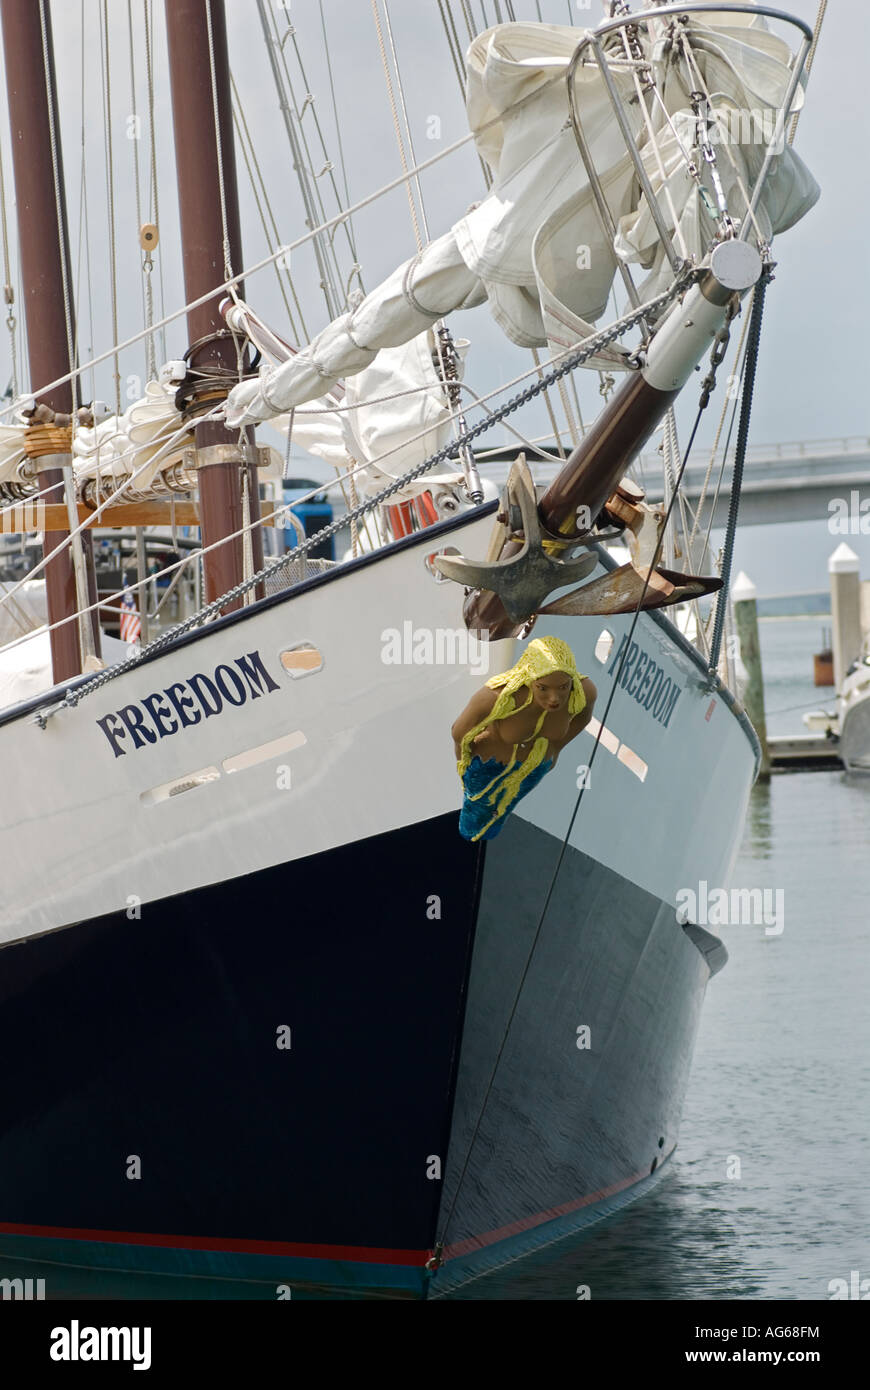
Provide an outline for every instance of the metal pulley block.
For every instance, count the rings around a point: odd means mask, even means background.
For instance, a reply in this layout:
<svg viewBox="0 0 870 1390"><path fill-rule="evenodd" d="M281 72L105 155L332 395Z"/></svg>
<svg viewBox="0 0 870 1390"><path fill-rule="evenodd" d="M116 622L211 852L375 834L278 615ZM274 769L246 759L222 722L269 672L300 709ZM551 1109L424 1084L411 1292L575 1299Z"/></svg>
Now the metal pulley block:
<svg viewBox="0 0 870 1390"><path fill-rule="evenodd" d="M607 501L605 509L610 516L625 527L624 537L631 556L631 563L637 570L646 572L655 557L665 521L665 513L663 507L656 505L651 506L642 500L627 501L623 489L619 489Z"/></svg>
<svg viewBox="0 0 870 1390"><path fill-rule="evenodd" d="M515 622L525 621L536 612L551 592L588 576L598 564L597 554L592 553L568 560L557 559L545 552L544 546L577 546L583 542L550 535L541 524L534 483L523 454L512 465L507 482L505 516L507 527L500 523L501 533L493 537L486 561L473 561L460 557L436 556L433 561L439 572L471 589L483 589L498 595L508 616ZM518 508L522 539L518 553L503 557L498 556L503 544L515 529L510 522L513 507Z"/></svg>

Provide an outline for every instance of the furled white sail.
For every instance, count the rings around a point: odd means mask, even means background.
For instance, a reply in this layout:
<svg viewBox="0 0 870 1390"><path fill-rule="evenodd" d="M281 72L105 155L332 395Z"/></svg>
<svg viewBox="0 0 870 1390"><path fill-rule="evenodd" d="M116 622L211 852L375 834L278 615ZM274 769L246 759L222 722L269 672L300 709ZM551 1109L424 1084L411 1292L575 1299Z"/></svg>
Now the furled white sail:
<svg viewBox="0 0 870 1390"><path fill-rule="evenodd" d="M480 33L468 51L467 111L479 152L494 174L489 194L445 234L399 268L355 308L330 324L297 357L236 388L228 398L227 421L232 426L256 422L302 404L369 365L380 350L403 343L446 312L486 302L507 336L519 345L561 349L588 335L604 311L620 257L652 271L642 291L652 294L669 280L670 267L653 225L596 63L579 63L574 76L574 101L590 153L618 228L615 243L602 225L571 123L566 74L585 31L567 26L511 22ZM662 214L681 256L703 259L717 231L716 209L687 169L690 161L703 166L690 93L699 80L729 119L717 165L731 215L739 220L764 155L763 135L773 128L768 116L782 106L789 80L789 50L759 16L728 13L726 0L720 12L690 16L691 69L665 18L640 32L645 58L651 63L659 98L647 96L648 123L638 97L636 69L626 61L619 34L607 38L611 73L654 188L662 194ZM757 236L764 240L795 223L818 199L818 187L798 156L786 146L778 155L757 213ZM757 129L735 139L731 111L757 113ZM624 357L613 347L586 365L624 365Z"/></svg>
<svg viewBox="0 0 870 1390"><path fill-rule="evenodd" d="M175 387L151 380L146 384L144 397L131 404L121 416L111 416L91 428L79 427L73 441L74 464L77 481L96 478L118 487L136 472L135 493L146 493L158 472L167 467L170 461L165 454L158 458L162 446L182 424L181 416L175 405ZM184 446L180 441L178 451ZM153 467L146 466L152 460Z"/></svg>
<svg viewBox="0 0 870 1390"><path fill-rule="evenodd" d="M77 485L98 476L103 483L117 487L141 469L135 482L135 492L146 493L154 480L155 474L168 467L188 441L181 439L172 459L165 456L157 457L163 445L183 423L174 402L175 389L152 380L145 387L145 395L134 403L120 416L112 415L92 427L76 426L72 444L73 464ZM24 446L28 425L23 416L19 416L20 423L0 426L0 482L33 481L33 462L28 460ZM153 460L155 465L149 469L146 465Z"/></svg>
<svg viewBox="0 0 870 1390"><path fill-rule="evenodd" d="M0 648L29 632L34 631L45 624L47 613L45 579L27 580L10 598L10 592L17 587L12 583L0 583Z"/></svg>
<svg viewBox="0 0 870 1390"><path fill-rule="evenodd" d="M165 494L166 488L161 484L160 475L177 465L184 451L193 447L192 422L188 431L175 403L176 386L153 380L146 383L144 396L132 403L123 414L110 416L91 427L78 425L73 434L72 457L77 493L80 498L88 484L95 484L86 499L93 505L123 487L125 499ZM0 482L13 482L34 487L34 461L28 458L24 446L28 425L20 415L21 424L0 426ZM261 462L260 478L280 478L281 461L275 450L269 450L268 463Z"/></svg>
<svg viewBox="0 0 870 1390"><path fill-rule="evenodd" d="M362 494L373 493L424 460L448 441L451 433L450 412L443 386L432 361L437 342L429 329L408 342L379 352L370 365L348 380L341 410L330 409L335 403L323 398L271 422L284 433L290 430L292 442L344 470L363 463L353 474L356 487ZM422 490L431 490L437 483L454 484L462 474L428 474L395 494L396 502L410 499ZM460 362L468 345L462 339L455 345Z"/></svg>
<svg viewBox="0 0 870 1390"><path fill-rule="evenodd" d="M0 650L0 709L4 709L51 689L54 685L49 632L47 627L34 629L32 637L28 641ZM127 644L104 633L101 637L102 658L106 665L123 660L130 652Z"/></svg>

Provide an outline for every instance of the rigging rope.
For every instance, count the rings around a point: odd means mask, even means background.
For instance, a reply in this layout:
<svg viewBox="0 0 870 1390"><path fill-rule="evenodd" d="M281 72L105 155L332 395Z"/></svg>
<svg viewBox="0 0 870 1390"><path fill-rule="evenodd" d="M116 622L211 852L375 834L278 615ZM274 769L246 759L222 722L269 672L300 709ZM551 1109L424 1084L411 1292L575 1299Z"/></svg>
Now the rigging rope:
<svg viewBox="0 0 870 1390"><path fill-rule="evenodd" d="M416 165L416 155L411 127L408 115L401 72L395 45L389 9L389 0L383 0L385 25L394 69L396 76L396 82L411 162ZM430 234L421 183L419 175L415 175L414 179L420 206L420 212L424 234L428 243ZM373 1L377 17L377 0ZM410 183L405 186L410 188Z"/></svg>
<svg viewBox="0 0 870 1390"><path fill-rule="evenodd" d="M108 0L103 0L100 17L101 73L103 87L104 149L106 172L109 250L111 322L113 342L118 343L118 312L115 202L113 156L111 88L108 9ZM120 373L119 356L117 352L113 355L116 415L121 415Z"/></svg>
<svg viewBox="0 0 870 1390"><path fill-rule="evenodd" d="M234 119L240 147L269 251L274 252L281 244L280 236L244 111L234 79L230 78L234 104ZM289 265L284 267L285 272L299 317L300 332L288 299L281 267L276 259L273 265L293 336L299 342L307 340L309 335ZM263 202L270 218L268 223L263 208Z"/></svg>
<svg viewBox="0 0 870 1390"><path fill-rule="evenodd" d="M736 416L739 395L736 391L732 398L727 394L724 400L710 457L701 489L689 542L691 549L699 528L702 510L730 400L733 399L731 417L704 540L704 550L709 543L715 511L724 474L730 440ZM753 287L749 314L745 316L735 359L735 369L728 382L742 382L745 368L744 347L752 315L752 310L756 291ZM804 82L806 86L814 60L827 7L828 0L820 0L811 43L804 69ZM800 114L800 110L793 116L787 139L789 147L793 144ZM668 120L676 137L676 132L668 116Z"/></svg>
<svg viewBox="0 0 870 1390"><path fill-rule="evenodd" d="M278 36L278 27L271 1L261 0L256 0L274 79L308 225L325 220L325 209L303 119L306 112L310 107L325 161L321 174L329 172L336 198L340 206L331 163L327 154L312 93L286 6L282 4L288 26L282 38ZM334 245L334 234L324 239L320 234L313 239L313 250L321 279L320 283L330 317L337 317L343 306L336 287L341 278ZM300 110L288 66L285 47L287 38L291 39L304 86L305 94Z"/></svg>
<svg viewBox="0 0 870 1390"><path fill-rule="evenodd" d="M300 131L315 181L315 187L321 211L321 216L325 218L325 207L317 182L323 173L327 173L336 203L341 208L342 203L334 173L334 167L327 148L315 102L297 41L295 28L290 24L287 32L292 41L293 47L307 95L307 100L319 141L324 164L320 174L314 174L313 165L301 118L305 110L305 104L299 117ZM350 218L340 225L344 231L348 246L355 263L359 262ZM341 283L341 272L334 243L335 232L328 240L336 275ZM289 22L289 14L283 0L282 5ZM287 72L286 62L284 62L285 72ZM342 142L338 139L339 147Z"/></svg>
<svg viewBox="0 0 870 1390"><path fill-rule="evenodd" d="M9 248L4 174L2 152L2 147L0 147L0 222L2 222L2 232L4 267L4 299L7 306L7 315L6 322L10 337L11 371L11 386L13 397L17 397L19 393L16 335L16 320L14 314L15 293L12 281Z"/></svg>
<svg viewBox="0 0 870 1390"><path fill-rule="evenodd" d="M349 188L337 102L329 42L324 11L323 0L319 0L319 10L329 82L335 132L344 187L344 201L346 205L350 202ZM355 261L358 259L352 225L349 220L345 225L351 250Z"/></svg>
<svg viewBox="0 0 870 1390"><path fill-rule="evenodd" d="M132 148L134 175L134 189L137 229L142 227L139 145L139 118L137 109L136 64L132 12L132 0L127 0L127 24L130 82L130 107L133 137L130 141ZM146 380L155 375L150 369L150 354L149 345L150 339L146 337ZM147 313L145 299L145 275L143 266L142 289L142 311L147 325Z"/></svg>
<svg viewBox="0 0 870 1390"><path fill-rule="evenodd" d="M215 145L215 153L218 175L222 232L222 242L224 262L224 277L229 280L232 276L231 252L228 221L222 138L214 45L214 39L210 0L206 0L204 8L206 20Z"/></svg>
<svg viewBox="0 0 870 1390"><path fill-rule="evenodd" d="M143 0L144 37L148 99L150 154L150 213L149 220L159 228L160 224L158 189L157 154L154 108L154 77L151 38L151 31L153 20L151 13L151 0ZM160 283L161 315L165 314L165 305L163 271L163 259L161 255L158 259L158 271ZM165 362L168 356L166 342L165 325L161 330L162 355Z"/></svg>
<svg viewBox="0 0 870 1390"><path fill-rule="evenodd" d="M804 84L806 85L814 60L827 8L828 0L820 0L811 43L804 68ZM793 144L801 111L797 110L792 120L788 137L788 145Z"/></svg>
<svg viewBox="0 0 870 1390"><path fill-rule="evenodd" d="M67 690L62 707L75 706L84 698L118 676L138 665L146 658L171 646L177 637L221 613L222 609L318 544L330 538L376 507L435 466L456 456L460 448L469 444L507 416L537 397L547 385L560 379L617 338L641 322L643 316L661 309L705 272L693 268L676 280L669 289L604 330L586 339L559 364L551 369L544 380L532 383L484 419L400 477L351 512L331 523L293 549L287 552L142 648L138 654L100 672L75 688Z"/></svg>
<svg viewBox="0 0 870 1390"><path fill-rule="evenodd" d="M75 363L73 342L72 309L68 276L68 248L65 233L58 153L58 134L55 123L55 109L54 98L55 86L52 59L48 43L45 6L48 0L39 0L44 77L47 97L49 137L55 198L56 226L60 259L68 360L70 367L69 379L73 377Z"/></svg>
<svg viewBox="0 0 870 1390"><path fill-rule="evenodd" d="M465 84L462 60L462 50L452 13L450 6L450 0L437 0L443 26L447 40L448 46L463 98L465 94Z"/></svg>
<svg viewBox="0 0 870 1390"><path fill-rule="evenodd" d="M404 173L408 175L408 166L391 75L389 70L379 11L378 0L371 0L371 8L375 26L379 49L401 164ZM414 235L418 253L422 251L424 243L418 219L416 204L409 178L405 185ZM420 185L418 176L416 182L419 196ZM425 239L428 241L428 230ZM407 125L407 112L405 117Z"/></svg>
<svg viewBox="0 0 870 1390"><path fill-rule="evenodd" d="M747 350L730 501L726 530L721 574L723 585L716 598L716 614L710 648L709 668L712 674L717 670L723 632L733 550L749 427L766 290L772 271L768 263L755 287L747 343Z"/></svg>

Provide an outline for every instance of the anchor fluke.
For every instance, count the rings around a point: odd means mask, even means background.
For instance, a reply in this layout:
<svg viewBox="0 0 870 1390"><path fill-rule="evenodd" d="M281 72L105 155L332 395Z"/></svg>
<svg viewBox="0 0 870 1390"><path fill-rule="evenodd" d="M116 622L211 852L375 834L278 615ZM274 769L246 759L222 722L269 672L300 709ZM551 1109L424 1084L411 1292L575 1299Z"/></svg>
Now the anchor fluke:
<svg viewBox="0 0 870 1390"><path fill-rule="evenodd" d="M632 612L640 606L644 610L670 606L714 592L722 588L722 579L686 575L657 566L651 573L644 593L645 577L630 564L626 564L541 608L540 614L571 616L600 616Z"/></svg>
<svg viewBox="0 0 870 1390"><path fill-rule="evenodd" d="M522 530L522 543L518 552L506 557L476 561L454 556L436 556L433 561L436 568L447 577L473 589L487 590L498 595L509 618L515 622L524 622L536 613L545 599L555 590L586 578L596 567L598 560L594 551L566 561L546 554L545 545L553 549L575 547L583 542L549 535L541 525L534 483L523 454L511 466L507 482L507 493L504 514L510 517L513 504L518 507Z"/></svg>

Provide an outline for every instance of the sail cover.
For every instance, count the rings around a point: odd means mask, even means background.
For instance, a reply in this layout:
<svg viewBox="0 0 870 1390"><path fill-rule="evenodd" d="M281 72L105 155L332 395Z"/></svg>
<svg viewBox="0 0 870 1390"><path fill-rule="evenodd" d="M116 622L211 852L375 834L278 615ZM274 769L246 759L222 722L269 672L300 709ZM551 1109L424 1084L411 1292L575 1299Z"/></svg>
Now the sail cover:
<svg viewBox="0 0 870 1390"><path fill-rule="evenodd" d="M473 41L467 55L467 112L478 150L494 175L488 195L452 227L325 330L291 360L236 388L228 398L227 421L232 427L265 419L313 398L372 363L377 352L409 340L445 313L485 302L508 337L520 346L561 350L590 334L605 309L620 258L650 271L641 293L650 296L669 283L671 272L618 127L602 75L593 59L577 64L573 85L575 109L617 228L615 240L603 228L570 119L567 73L584 31L568 26L513 22L488 29ZM708 141L716 141L716 165L731 217L740 220L790 80L790 49L758 15L730 12L726 0L720 11L691 16L683 27L691 52L688 58L671 19L663 18L638 31L645 59L650 62L658 96L646 93L646 118L638 96L638 71L626 58L619 33L606 38L610 71L633 128L633 134L679 255L703 259L716 235L718 215L709 177L702 190L688 165L705 170L699 143L699 120L690 95L699 85L710 94ZM755 239L765 240L794 224L818 200L818 185L795 152L784 144L776 157L756 214ZM624 365L624 356L615 347L586 363L592 367ZM803 102L799 88L793 110Z"/></svg>
<svg viewBox="0 0 870 1390"><path fill-rule="evenodd" d="M354 483L362 493L374 493L423 461L446 444L451 435L451 417L443 386L434 364L435 338L431 329L403 344L380 351L368 367L348 379L341 410L334 410L335 401L325 397L271 422L282 433L290 432L292 442L342 469L361 464L354 472ZM463 476L457 473L437 474L429 473L394 494L394 502L401 502L431 488L439 481L449 486ZM460 366L468 346L467 339L454 343Z"/></svg>

